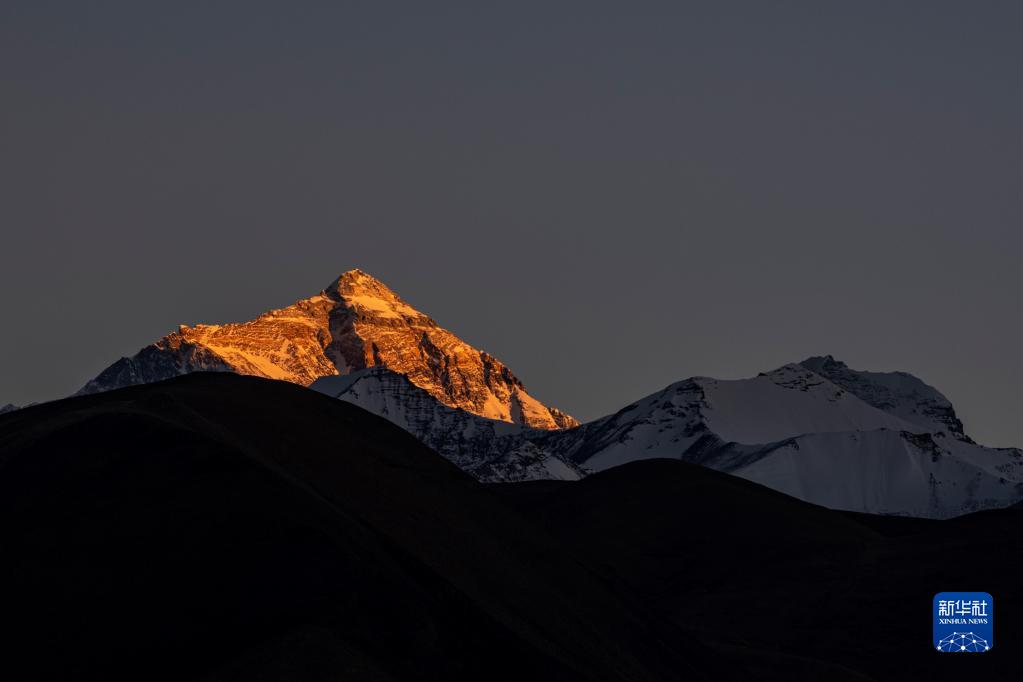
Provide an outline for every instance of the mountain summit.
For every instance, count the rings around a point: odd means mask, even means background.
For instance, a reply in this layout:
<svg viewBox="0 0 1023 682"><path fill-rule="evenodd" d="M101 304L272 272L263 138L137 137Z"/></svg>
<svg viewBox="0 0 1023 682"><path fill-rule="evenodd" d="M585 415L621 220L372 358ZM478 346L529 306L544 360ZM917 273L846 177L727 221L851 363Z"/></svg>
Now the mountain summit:
<svg viewBox="0 0 1023 682"><path fill-rule="evenodd" d="M307 386L320 377L344 374L379 365L403 375L445 405L488 418L543 429L558 429L577 425L578 421L554 408L547 407L527 393L522 383L504 364L484 351L474 348L440 326L429 317L413 308L382 282L356 268L344 273L318 294L282 309L272 310L249 322L215 325L183 326L131 357L118 360L79 391L88 394L141 383L149 383L196 371L223 371L287 381Z"/></svg>
<svg viewBox="0 0 1023 682"><path fill-rule="evenodd" d="M872 406L895 415L921 428L931 431L944 431L955 438L967 442L973 442L964 432L964 426L957 416L950 401L936 389L911 374L904 372L875 372L852 370L844 363L829 355L808 358L799 364L848 391Z"/></svg>
<svg viewBox="0 0 1023 682"><path fill-rule="evenodd" d="M730 473L815 504L850 511L944 518L981 510L1008 506L1023 498L1023 450L982 447L968 437L950 402L936 389L909 373L856 371L829 355L792 363L748 379L725 380L697 377L677 382L610 415L570 431L538 434L530 442L541 452L533 458L557 456L584 472L596 472L641 459L673 458Z"/></svg>

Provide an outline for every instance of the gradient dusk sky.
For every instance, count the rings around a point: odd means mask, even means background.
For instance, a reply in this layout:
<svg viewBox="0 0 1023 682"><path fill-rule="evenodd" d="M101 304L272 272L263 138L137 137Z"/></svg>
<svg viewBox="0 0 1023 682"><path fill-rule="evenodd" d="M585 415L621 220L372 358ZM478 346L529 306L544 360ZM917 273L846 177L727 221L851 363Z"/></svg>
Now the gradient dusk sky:
<svg viewBox="0 0 1023 682"><path fill-rule="evenodd" d="M1023 4L1016 2L395 2L14 2L0 5L0 225L0 285L4 319L0 345L0 403L36 401L70 394L110 363L186 323L242 320L313 294L346 269L362 267L453 332L507 362L535 396L583 419L595 418L688 375L743 377L817 354L831 354L858 369L910 371L947 393L974 437L989 446L1023 446L1023 354L1019 263L1023 252Z"/></svg>

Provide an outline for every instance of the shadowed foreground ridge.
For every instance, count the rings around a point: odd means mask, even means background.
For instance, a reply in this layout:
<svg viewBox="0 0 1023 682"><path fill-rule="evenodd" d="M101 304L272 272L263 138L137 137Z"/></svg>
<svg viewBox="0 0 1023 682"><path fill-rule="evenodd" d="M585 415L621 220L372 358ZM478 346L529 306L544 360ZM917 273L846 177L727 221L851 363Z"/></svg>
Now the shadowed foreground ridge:
<svg viewBox="0 0 1023 682"><path fill-rule="evenodd" d="M16 626L0 665L4 679L395 680L887 680L1020 679L1018 612L1023 601L1018 575L1023 567L1019 509L984 512L946 521L880 517L832 511L791 498L746 480L678 461L648 460L623 465L575 482L546 481L482 486L396 426L361 409L290 384L228 374L198 373L167 381L30 407L0 417L0 597L6 622ZM997 601L996 646L988 654L950 658L930 650L930 600L937 590L989 590Z"/></svg>
<svg viewBox="0 0 1023 682"><path fill-rule="evenodd" d="M697 680L706 655L693 645L667 647L643 620L539 530L466 475L395 426L356 407L289 384L227 374L204 373L30 408L0 418L0 536L5 549L0 586L5 618L18 626L0 666L33 671L29 678L446 680L450 679L670 679L678 670Z"/></svg>
<svg viewBox="0 0 1023 682"><path fill-rule="evenodd" d="M577 482L542 481L494 486L508 500L604 574L612 587L628 595L635 605L672 624L697 629L720 652L735 661L755 650L758 656L752 664L760 674L779 679L959 680L964 679L1017 680L1023 677L1018 614L1023 608L1023 543L1019 530L1023 517L1022 507L980 512L948 520L891 517L836 511L802 502L746 480L674 460L642 460L604 471ZM996 601L995 646L990 652L966 658L937 653L930 648L932 598L937 592L961 589L991 591ZM845 676L816 667L824 661L843 671Z"/></svg>

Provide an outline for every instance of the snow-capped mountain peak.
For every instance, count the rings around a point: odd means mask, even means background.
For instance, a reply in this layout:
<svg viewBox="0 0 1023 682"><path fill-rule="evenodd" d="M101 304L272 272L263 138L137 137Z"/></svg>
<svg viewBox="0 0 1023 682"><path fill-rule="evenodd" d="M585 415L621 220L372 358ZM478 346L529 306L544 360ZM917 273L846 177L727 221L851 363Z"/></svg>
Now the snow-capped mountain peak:
<svg viewBox="0 0 1023 682"><path fill-rule="evenodd" d="M80 391L90 393L133 384L151 382L194 371L227 371L287 381L307 386L320 377L342 374L379 365L404 375L445 405L495 420L524 424L539 429L557 429L577 425L574 419L535 400L511 371L490 354L469 345L400 298L394 291L367 273L357 269L344 272L322 292L282 309L272 310L248 322L211 325L183 326L129 358L121 358Z"/></svg>
<svg viewBox="0 0 1023 682"><path fill-rule="evenodd" d="M626 407L615 414L543 440L585 471L598 471L639 459L677 458L728 472L825 506L858 511L943 517L1000 506L1023 498L1023 452L1016 449L984 448L967 439L950 403L939 392L910 374L857 372L828 355L785 366L749 379L723 380L701 377L679 382Z"/></svg>
<svg viewBox="0 0 1023 682"><path fill-rule="evenodd" d="M421 324L435 324L425 315L416 310L406 303L392 290L382 282L361 270L353 269L344 273L337 278L324 290L324 294L332 299L342 303L359 315L395 320L414 320Z"/></svg>
<svg viewBox="0 0 1023 682"><path fill-rule="evenodd" d="M765 443L813 432L860 430L880 428L900 429L910 426L905 421L871 406L826 378L798 364L790 364L752 378L724 381L709 379L696 380L703 388L706 405L704 410L707 426L724 440L739 443Z"/></svg>
<svg viewBox="0 0 1023 682"><path fill-rule="evenodd" d="M873 372L852 370L846 364L828 355L808 358L799 364L804 367L840 386L874 407L895 415L914 425L916 429L944 431L961 440L972 442L968 437L949 400L936 389L911 374L903 372Z"/></svg>

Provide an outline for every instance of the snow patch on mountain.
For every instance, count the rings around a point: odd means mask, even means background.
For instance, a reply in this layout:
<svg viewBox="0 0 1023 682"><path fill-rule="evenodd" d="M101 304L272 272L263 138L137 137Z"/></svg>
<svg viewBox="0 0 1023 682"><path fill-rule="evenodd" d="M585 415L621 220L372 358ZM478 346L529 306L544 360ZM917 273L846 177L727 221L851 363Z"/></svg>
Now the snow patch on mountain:
<svg viewBox="0 0 1023 682"><path fill-rule="evenodd" d="M883 428L898 429L910 427L909 423L868 404L856 396L800 365L791 364L750 379L723 381L712 379L695 379L702 386L706 405L703 411L707 427L723 439L741 443L765 443L806 433L879 429Z"/></svg>
<svg viewBox="0 0 1023 682"><path fill-rule="evenodd" d="M950 448L936 443L929 435L885 430L807 434L765 449L765 454L754 462L729 472L807 501L833 508L863 512L945 518L983 509L1003 507L1023 498L1023 459L1018 451L996 451L965 443Z"/></svg>

